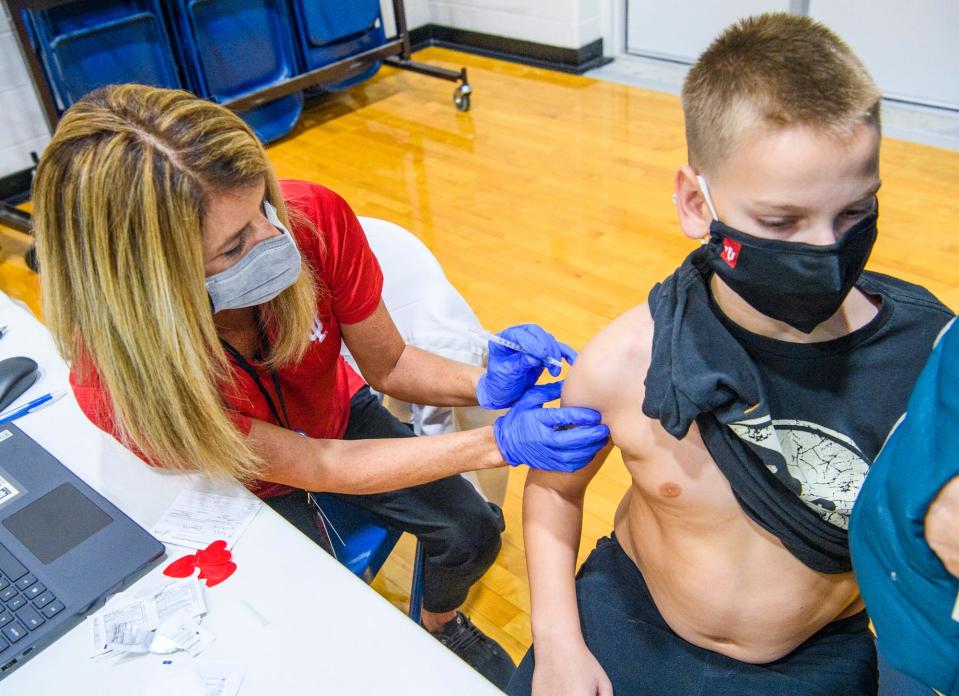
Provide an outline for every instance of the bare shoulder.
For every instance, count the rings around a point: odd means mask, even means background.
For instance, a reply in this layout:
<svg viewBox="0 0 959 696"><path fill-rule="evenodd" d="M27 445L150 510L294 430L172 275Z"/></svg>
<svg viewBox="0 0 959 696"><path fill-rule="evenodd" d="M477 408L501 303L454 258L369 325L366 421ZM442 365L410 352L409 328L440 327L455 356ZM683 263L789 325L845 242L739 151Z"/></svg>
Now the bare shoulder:
<svg viewBox="0 0 959 696"><path fill-rule="evenodd" d="M653 322L647 305L643 303L624 313L596 334L580 353L565 380L562 397L562 405L585 407L599 411L605 424L610 428L612 443L641 452L648 435L648 428L644 427L646 420L637 405L641 403L644 395L643 386L651 352ZM572 474L530 470L526 480L527 491L537 488L549 488L573 499L582 496L589 482L604 463L612 445L603 449L588 466ZM638 439L642 446L637 447L632 443Z"/></svg>
<svg viewBox="0 0 959 696"><path fill-rule="evenodd" d="M647 304L643 303L622 314L594 336L580 353L566 380L563 396L563 404L594 408L603 412L614 409L626 399L631 403L641 402L644 392L643 385L650 360L653 331L653 321Z"/></svg>

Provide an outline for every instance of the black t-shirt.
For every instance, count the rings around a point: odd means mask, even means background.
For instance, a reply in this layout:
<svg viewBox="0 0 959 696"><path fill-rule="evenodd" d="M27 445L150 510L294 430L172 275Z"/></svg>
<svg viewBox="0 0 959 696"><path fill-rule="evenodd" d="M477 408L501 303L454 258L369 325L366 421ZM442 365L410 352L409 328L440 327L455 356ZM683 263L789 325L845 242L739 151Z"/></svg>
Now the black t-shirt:
<svg viewBox="0 0 959 696"><path fill-rule="evenodd" d="M693 252L680 269L650 293L650 308L655 322L652 361L647 375L644 413L659 420L675 437L684 437L693 419L697 422L705 443L745 512L764 528L776 535L797 558L819 572L843 572L851 568L846 531L853 505L868 469L891 429L905 409L911 390L940 330L953 314L925 289L881 274L865 272L856 286L880 302L878 313L867 325L843 337L826 342L803 344L780 341L747 332L724 316L707 291L710 272L698 252Z"/></svg>

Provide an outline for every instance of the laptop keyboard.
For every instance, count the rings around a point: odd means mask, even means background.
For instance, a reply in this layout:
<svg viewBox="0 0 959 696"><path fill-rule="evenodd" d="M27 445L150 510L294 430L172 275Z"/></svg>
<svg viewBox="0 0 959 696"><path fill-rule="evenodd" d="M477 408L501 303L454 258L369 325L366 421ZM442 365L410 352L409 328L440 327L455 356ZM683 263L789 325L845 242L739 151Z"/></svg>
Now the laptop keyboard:
<svg viewBox="0 0 959 696"><path fill-rule="evenodd" d="M0 544L0 654L51 619L64 609L64 605L4 547Z"/></svg>

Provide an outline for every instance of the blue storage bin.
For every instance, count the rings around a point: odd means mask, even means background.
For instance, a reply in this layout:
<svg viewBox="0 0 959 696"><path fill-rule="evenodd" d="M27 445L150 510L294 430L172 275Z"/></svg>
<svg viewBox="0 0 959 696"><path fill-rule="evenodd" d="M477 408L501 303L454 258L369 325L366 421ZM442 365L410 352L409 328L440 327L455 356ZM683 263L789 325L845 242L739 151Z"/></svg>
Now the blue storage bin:
<svg viewBox="0 0 959 696"><path fill-rule="evenodd" d="M301 56L306 71L312 70L352 56L384 44L386 39L382 24L379 0L352 0L348 2L333 0L291 0ZM333 90L342 89L372 77L379 70L380 62L375 62L369 67L343 81L322 87Z"/></svg>
<svg viewBox="0 0 959 696"><path fill-rule="evenodd" d="M182 85L159 5L153 0L116 0L112 2L85 0L25 14L49 82L57 109L62 112L88 92L107 84L134 82L178 89Z"/></svg>
<svg viewBox="0 0 959 696"><path fill-rule="evenodd" d="M112 21L121 19L144 12L159 12L158 6L151 0L74 0L76 1L54 6L36 13L42 16L52 36L60 36L85 29L93 28Z"/></svg>
<svg viewBox="0 0 959 696"><path fill-rule="evenodd" d="M341 41L362 34L369 33L379 21L381 11L379 0L354 0L347 2L332 0L293 0L294 6L299 8L302 21L301 27L311 45L321 46Z"/></svg>
<svg viewBox="0 0 959 696"><path fill-rule="evenodd" d="M199 95L221 102L236 99L291 78L296 74L296 61L287 7L284 0L177 0L173 15L182 54L193 88ZM240 113L263 141L268 142L283 136L292 129L302 112L303 94L298 93Z"/></svg>

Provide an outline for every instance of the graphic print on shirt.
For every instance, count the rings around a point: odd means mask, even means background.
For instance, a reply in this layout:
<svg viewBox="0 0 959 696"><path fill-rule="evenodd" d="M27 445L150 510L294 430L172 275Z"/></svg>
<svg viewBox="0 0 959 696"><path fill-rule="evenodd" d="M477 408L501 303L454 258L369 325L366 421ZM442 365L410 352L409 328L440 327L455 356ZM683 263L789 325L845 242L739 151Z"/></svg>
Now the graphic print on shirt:
<svg viewBox="0 0 959 696"><path fill-rule="evenodd" d="M323 323L319 316L316 316L314 320L313 329L310 335L310 342L323 342L326 338L328 334L324 329Z"/></svg>
<svg viewBox="0 0 959 696"><path fill-rule="evenodd" d="M777 452L786 464L786 471L767 463L767 468L803 501L826 521L847 530L852 510L869 468L866 458L854 441L841 433L811 422L798 420L772 420L768 415L759 418L731 423L730 427L739 438L748 444Z"/></svg>

